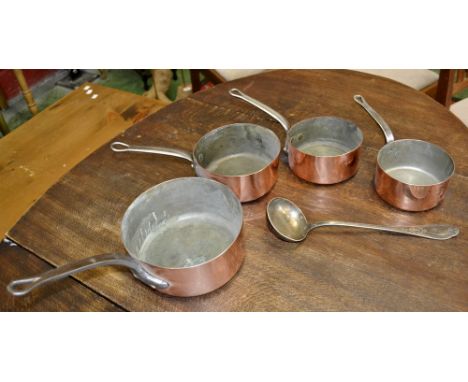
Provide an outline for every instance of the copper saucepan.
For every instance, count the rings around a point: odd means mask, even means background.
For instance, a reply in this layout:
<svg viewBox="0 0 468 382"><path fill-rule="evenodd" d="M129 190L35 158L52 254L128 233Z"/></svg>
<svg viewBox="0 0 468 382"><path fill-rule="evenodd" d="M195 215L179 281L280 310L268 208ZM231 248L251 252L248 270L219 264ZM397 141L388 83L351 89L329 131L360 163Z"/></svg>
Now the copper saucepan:
<svg viewBox="0 0 468 382"><path fill-rule="evenodd" d="M22 296L43 284L62 279L75 273L102 266L117 265L130 268L136 278L163 293L176 296L194 296L211 292L228 282L240 268L245 254L238 244L243 222L243 213L241 205L235 194L226 186L218 182L203 178L189 177L170 180L153 187L138 196L128 208L123 217L121 224L121 239L130 256L122 254L104 254L83 259L56 268L34 277L11 282L6 289L15 296Z"/></svg>
<svg viewBox="0 0 468 382"><path fill-rule="evenodd" d="M281 151L281 147L279 139L271 130L254 124L242 123L236 123L217 128L204 135L196 144L193 153L183 150L163 147L141 146L130 145L120 142L112 142L111 149L116 152L130 152L160 154L178 157L190 161L198 176L214 179L230 187L243 203L257 199L270 191L276 182L278 174L279 155Z"/></svg>
<svg viewBox="0 0 468 382"><path fill-rule="evenodd" d="M288 154L289 167L298 177L307 181L319 184L332 184L341 182L355 175L358 169L360 150L363 140L363 135L361 131L353 122L340 118L327 116L308 119L299 122L291 127L286 118L272 108L236 89L232 89L228 92L233 96L241 99L263 111L280 123L286 132L286 142L283 150Z"/></svg>
<svg viewBox="0 0 468 382"><path fill-rule="evenodd" d="M449 181L454 173L455 167L454 161L447 152L437 145L421 140L409 139L394 140L394 136L389 126L385 121L366 101L362 95L355 95L354 100L361 105L380 127L385 136L386 144L378 151L374 183L376 191L381 198L390 204L403 210L412 211L422 211L430 209L441 203L445 196Z"/></svg>

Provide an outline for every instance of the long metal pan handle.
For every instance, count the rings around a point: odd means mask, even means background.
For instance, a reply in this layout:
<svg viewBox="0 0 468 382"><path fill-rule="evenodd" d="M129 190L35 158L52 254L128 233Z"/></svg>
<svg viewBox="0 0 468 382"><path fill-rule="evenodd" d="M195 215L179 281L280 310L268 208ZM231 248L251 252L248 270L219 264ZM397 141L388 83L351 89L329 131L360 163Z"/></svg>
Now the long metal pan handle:
<svg viewBox="0 0 468 382"><path fill-rule="evenodd" d="M446 240L456 236L459 234L459 229L454 226L443 224L424 225L416 226L404 226L398 227L378 225L363 223L336 221L322 221L324 222L311 223L309 226L309 231L322 226L341 226L376 230L401 234L414 236L438 240Z"/></svg>
<svg viewBox="0 0 468 382"><path fill-rule="evenodd" d="M249 96L236 88L233 88L228 91L230 95L243 100L248 103L261 110L279 122L288 135L289 128L290 130L290 125L288 121L285 117L275 110L261 102ZM286 142L284 150L287 151L287 144Z"/></svg>
<svg viewBox="0 0 468 382"><path fill-rule="evenodd" d="M8 292L15 296L23 296L41 285L55 281L60 280L76 273L102 266L124 266L130 268L140 280L151 286L160 289L168 288L169 284L167 281L155 277L143 269L140 263L127 255L117 254L102 254L73 262L50 270L34 277L12 281L7 287Z"/></svg>
<svg viewBox="0 0 468 382"><path fill-rule="evenodd" d="M144 153L157 154L178 157L189 161L193 164L193 158L191 153L187 151L179 149L175 149L163 147L151 146L144 146L130 145L126 143L122 142L113 142L110 146L114 152L129 152Z"/></svg>
<svg viewBox="0 0 468 382"><path fill-rule="evenodd" d="M383 132L385 136L386 143L393 142L394 140L394 136L392 131L389 126L383 118L366 102L365 98L361 95L354 95L354 99L357 103L363 107L379 126Z"/></svg>

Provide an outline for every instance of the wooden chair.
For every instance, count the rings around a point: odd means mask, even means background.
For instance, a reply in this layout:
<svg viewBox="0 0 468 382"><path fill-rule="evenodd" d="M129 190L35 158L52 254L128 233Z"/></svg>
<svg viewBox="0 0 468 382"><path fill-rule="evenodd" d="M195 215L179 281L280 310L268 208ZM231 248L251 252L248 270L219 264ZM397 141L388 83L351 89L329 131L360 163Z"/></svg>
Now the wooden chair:
<svg viewBox="0 0 468 382"><path fill-rule="evenodd" d="M434 98L436 94L438 83L439 75L435 72L428 69L358 69L358 71L379 76L388 78L404 84L415 89L423 92Z"/></svg>
<svg viewBox="0 0 468 382"><path fill-rule="evenodd" d="M200 90L202 86L201 79L201 74L209 81L215 85L221 83L234 80L240 78L246 77L252 75L265 71L264 69L190 69L190 73L192 85L192 92L194 93Z"/></svg>
<svg viewBox="0 0 468 382"><path fill-rule="evenodd" d="M445 106L449 107L453 102L453 96L457 93L466 88L468 88L468 84L467 69L441 69L439 78L437 91L436 96L436 100Z"/></svg>
<svg viewBox="0 0 468 382"><path fill-rule="evenodd" d="M440 72L436 96L436 100L448 108L453 113L468 127L468 97L462 100L454 103L454 95L464 89L468 87L468 70L464 69L442 69Z"/></svg>
<svg viewBox="0 0 468 382"><path fill-rule="evenodd" d="M14 74L18 82L20 89L29 109L34 116L39 112L38 108L27 83L22 70L20 69L13 69ZM6 109L7 107L6 97L5 97L0 88L0 130L4 136L10 132L10 129L9 129L1 111L2 109Z"/></svg>
<svg viewBox="0 0 468 382"><path fill-rule="evenodd" d="M38 108L27 83L22 70L20 69L13 69L13 71L20 87L21 91L29 109L33 115L35 115L39 112Z"/></svg>
<svg viewBox="0 0 468 382"><path fill-rule="evenodd" d="M434 98L437 88L438 74L428 69L365 69L359 70L358 71L389 78L402 83L413 88L424 92ZM259 73L265 70L259 69L190 69L192 85L193 92L199 91L202 86L200 76L201 74L212 83L217 84Z"/></svg>

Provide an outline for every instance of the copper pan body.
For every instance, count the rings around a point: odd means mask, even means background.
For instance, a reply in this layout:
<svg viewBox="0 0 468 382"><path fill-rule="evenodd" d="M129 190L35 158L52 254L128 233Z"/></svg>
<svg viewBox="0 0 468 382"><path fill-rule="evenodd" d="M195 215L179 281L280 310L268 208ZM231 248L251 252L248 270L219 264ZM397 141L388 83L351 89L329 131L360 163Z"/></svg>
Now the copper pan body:
<svg viewBox="0 0 468 382"><path fill-rule="evenodd" d="M333 184L341 182L348 179L356 174L358 170L360 151L360 147L343 155L334 157L323 157L306 154L291 146L289 150L288 158L289 166L296 176L309 182L320 184Z"/></svg>
<svg viewBox="0 0 468 382"><path fill-rule="evenodd" d="M380 149L377 160L374 182L376 192L382 199L393 206L406 211L424 211L434 208L444 200L450 179L454 172L454 163L450 156L439 147L425 141L405 139L391 142Z"/></svg>
<svg viewBox="0 0 468 382"><path fill-rule="evenodd" d="M214 173L197 164L195 166L195 172L199 176L215 180L226 185L234 192L241 202L248 202L253 201L261 197L270 191L276 183L278 177L279 155L265 167L259 171L248 175L230 176L225 176Z"/></svg>
<svg viewBox="0 0 468 382"><path fill-rule="evenodd" d="M304 180L318 184L335 184L346 180L355 175L358 170L360 155L360 149L363 142L363 136L361 131L353 122L340 118L330 116L320 117L303 120L291 127L287 119L275 110L235 88L228 91L232 96L240 99L254 106L269 115L282 125L286 133L286 142L284 150L288 155L289 166L295 175Z"/></svg>
<svg viewBox="0 0 468 382"><path fill-rule="evenodd" d="M231 280L240 268L246 255L237 239L225 252L214 260L194 267L175 269L162 268L148 264L143 264L144 268L150 273L168 282L169 286L159 291L163 293L174 296L185 297L191 297L209 293L221 287Z"/></svg>

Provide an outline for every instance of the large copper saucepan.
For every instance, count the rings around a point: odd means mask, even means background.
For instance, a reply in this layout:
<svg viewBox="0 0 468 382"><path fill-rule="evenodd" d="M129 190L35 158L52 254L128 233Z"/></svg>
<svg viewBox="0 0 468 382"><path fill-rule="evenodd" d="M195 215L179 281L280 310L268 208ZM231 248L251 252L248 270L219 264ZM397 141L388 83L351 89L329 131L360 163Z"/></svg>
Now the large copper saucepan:
<svg viewBox="0 0 468 382"><path fill-rule="evenodd" d="M358 169L360 150L363 140L363 135L361 131L353 122L340 118L327 116L308 119L299 122L291 127L286 118L272 108L236 89L232 89L228 92L233 96L241 99L263 111L279 122L286 132L286 141L284 150L288 155L289 167L298 177L307 181L319 184L332 184L341 182L355 175Z"/></svg>
<svg viewBox="0 0 468 382"><path fill-rule="evenodd" d="M430 209L441 203L445 196L449 181L454 173L455 165L453 160L447 152L437 145L421 140L409 139L394 140L394 136L389 126L385 121L366 101L362 95L355 95L354 100L363 107L380 127L385 135L386 143L378 152L374 183L376 191L381 198L390 204L403 210L412 211L422 211Z"/></svg>
<svg viewBox="0 0 468 382"><path fill-rule="evenodd" d="M228 282L240 268L245 254L238 244L243 222L243 213L241 205L235 194L223 184L205 178L189 177L170 180L149 189L136 198L124 214L121 224L121 236L123 244L130 256L122 254L105 254L87 258L61 266L34 277L11 282L6 289L15 296L23 296L40 285L62 279L75 273L102 266L117 265L130 268L137 279L163 293L176 296L194 296L211 292Z"/></svg>
<svg viewBox="0 0 468 382"><path fill-rule="evenodd" d="M196 144L192 153L182 150L163 147L133 146L120 142L112 142L111 147L114 152L132 152L158 154L173 156L191 161L197 175L216 180L230 187L243 203L257 199L270 191L276 182L278 174L279 155L281 151L281 146L278 137L270 130L261 126L245 123L236 123L217 128L204 135Z"/></svg>

